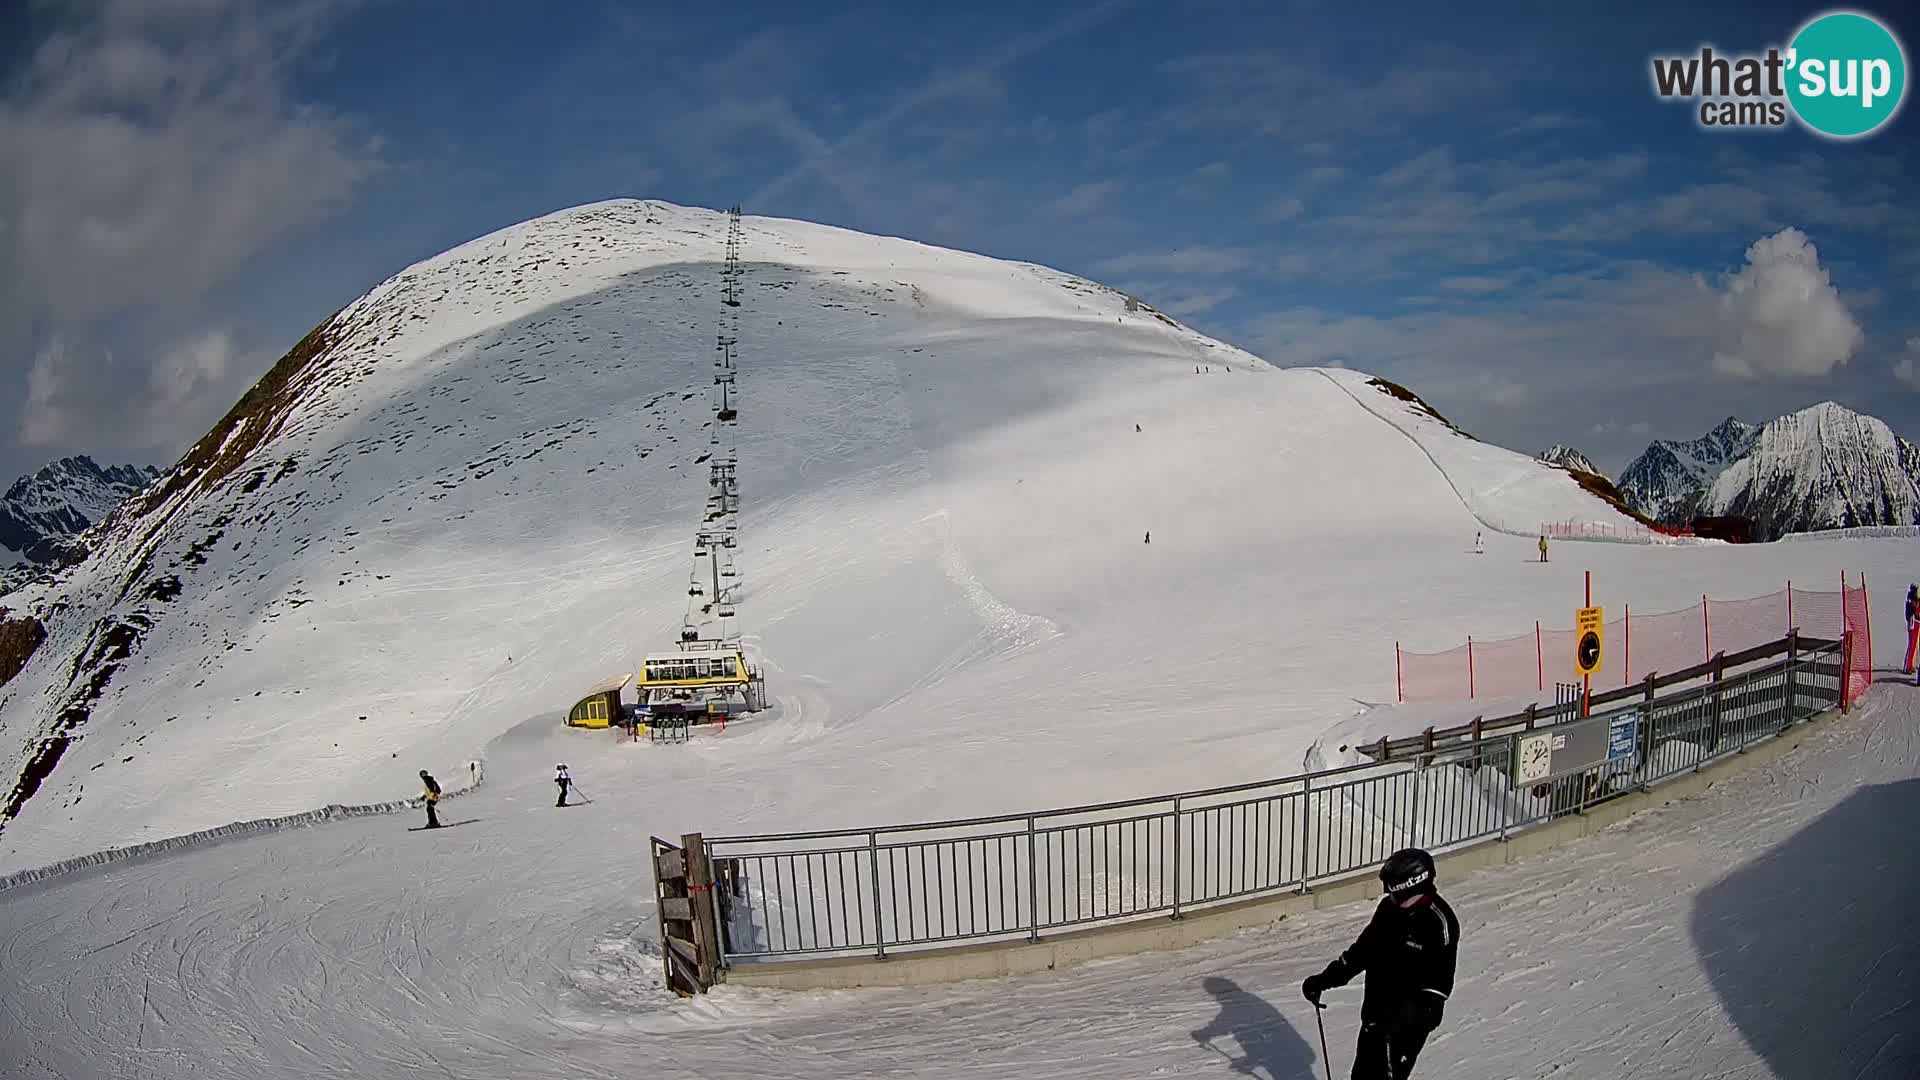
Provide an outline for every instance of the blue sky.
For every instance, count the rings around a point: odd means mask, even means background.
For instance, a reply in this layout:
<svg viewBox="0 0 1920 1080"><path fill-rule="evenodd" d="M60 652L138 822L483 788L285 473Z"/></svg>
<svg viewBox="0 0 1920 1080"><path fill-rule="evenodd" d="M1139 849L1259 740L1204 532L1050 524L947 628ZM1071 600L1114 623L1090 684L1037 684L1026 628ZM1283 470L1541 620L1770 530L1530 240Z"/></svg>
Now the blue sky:
<svg viewBox="0 0 1920 1080"><path fill-rule="evenodd" d="M1730 413L1758 421L1829 397L1875 413L1911 437L1920 435L1920 242L1912 108L1870 139L1838 144L1801 131L1703 132L1687 106L1654 100L1649 55L1779 45L1820 5L1729 4L1552 12L1516 2L1453 12L1431 6L1240 3L972 4L927 12L904 5L455 3L450 0L118 0L59 5L36 1L1 16L0 171L0 473L11 475L75 450L114 460L170 461L310 326L402 266L495 228L569 205L627 195L802 218L1051 265L1123 288L1280 364L1341 363L1403 380L1475 434L1527 451L1565 440L1615 470L1655 436L1692 437Z"/></svg>

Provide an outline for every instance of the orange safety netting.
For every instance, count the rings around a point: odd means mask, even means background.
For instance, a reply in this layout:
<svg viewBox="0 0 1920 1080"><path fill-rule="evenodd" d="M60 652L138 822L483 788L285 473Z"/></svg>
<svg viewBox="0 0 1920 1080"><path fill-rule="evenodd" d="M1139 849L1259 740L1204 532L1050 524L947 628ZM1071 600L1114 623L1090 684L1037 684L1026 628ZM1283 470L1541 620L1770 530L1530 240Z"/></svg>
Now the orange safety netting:
<svg viewBox="0 0 1920 1080"><path fill-rule="evenodd" d="M1652 673L1676 671L1709 662L1717 652L1731 654L1782 639L1793 628L1810 637L1838 638L1851 629L1858 645L1848 659L1849 685L1864 672L1859 691L1871 680L1865 583L1849 588L1843 580L1843 592L1810 591L1792 586L1760 597L1719 601L1706 596L1687 608L1643 615L1628 608L1604 627L1605 657L1593 687L1625 686ZM1395 647L1398 696L1402 702L1432 702L1515 697L1541 693L1573 677L1576 635L1573 629L1544 629L1537 622L1533 633L1496 640L1471 639L1464 645L1438 653L1414 653Z"/></svg>

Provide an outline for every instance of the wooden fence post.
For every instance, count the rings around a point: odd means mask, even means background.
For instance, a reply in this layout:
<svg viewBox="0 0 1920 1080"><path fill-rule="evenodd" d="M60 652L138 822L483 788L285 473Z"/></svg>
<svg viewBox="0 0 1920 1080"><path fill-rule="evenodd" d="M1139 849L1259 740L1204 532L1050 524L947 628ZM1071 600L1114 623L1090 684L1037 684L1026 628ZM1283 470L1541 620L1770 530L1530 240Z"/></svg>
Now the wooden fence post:
<svg viewBox="0 0 1920 1080"><path fill-rule="evenodd" d="M697 922L689 886L687 850L653 836L651 843L664 968L667 986L680 996L691 996L703 993L706 988L700 978Z"/></svg>
<svg viewBox="0 0 1920 1080"><path fill-rule="evenodd" d="M694 942L696 953L695 962L702 992L715 984L720 958L720 942L712 889L713 883L710 865L701 833L683 835L688 897L691 905L695 935Z"/></svg>

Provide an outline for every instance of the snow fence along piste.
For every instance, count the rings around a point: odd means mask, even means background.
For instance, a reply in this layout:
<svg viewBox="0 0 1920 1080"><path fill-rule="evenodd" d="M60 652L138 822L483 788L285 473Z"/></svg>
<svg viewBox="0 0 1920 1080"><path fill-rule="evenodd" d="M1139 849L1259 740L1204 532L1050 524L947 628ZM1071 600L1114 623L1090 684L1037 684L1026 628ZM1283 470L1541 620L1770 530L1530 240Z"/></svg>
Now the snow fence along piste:
<svg viewBox="0 0 1920 1080"><path fill-rule="evenodd" d="M236 822L165 839L96 852L37 867L0 875L0 891L105 865L118 863L261 833L351 818L422 810L425 800L417 797L366 804L337 804L287 815ZM472 793L480 787L485 777L484 762L476 761L471 764L469 784L457 789L443 787L442 802Z"/></svg>
<svg viewBox="0 0 1920 1080"><path fill-rule="evenodd" d="M1393 851L1410 845L1446 852L1492 841L1689 772L1766 740L1842 703L1841 643L1808 639L1794 656L1781 649L1710 686L1686 687L1543 729L1516 730L1384 762L1368 761L1302 775L1179 794L984 818L799 833L705 838L716 879L731 885L710 891L728 963L855 953L873 957L987 941L1015 944L1058 932L1169 915L1239 900L1297 892L1371 871ZM1598 753L1566 761L1558 749L1546 772L1530 771L1522 747L1584 726L1600 733Z"/></svg>
<svg viewBox="0 0 1920 1080"><path fill-rule="evenodd" d="M1604 626L1605 666L1593 679L1595 689L1630 686L1652 673L1673 672L1711 662L1716 653L1735 653L1776 640L1796 629L1808 637L1839 639L1848 630L1855 630L1860 647L1849 663L1858 681L1871 678L1870 636L1864 578L1850 587L1843 574L1840 591L1806 590L1789 583L1780 591L1747 599L1717 600L1704 595L1687 607L1656 613L1634 613L1629 605ZM1530 633L1492 640L1473 638L1455 648L1433 653L1412 652L1395 643L1396 699L1404 704L1509 699L1546 696L1572 670L1577 635L1573 629L1547 629L1537 622Z"/></svg>

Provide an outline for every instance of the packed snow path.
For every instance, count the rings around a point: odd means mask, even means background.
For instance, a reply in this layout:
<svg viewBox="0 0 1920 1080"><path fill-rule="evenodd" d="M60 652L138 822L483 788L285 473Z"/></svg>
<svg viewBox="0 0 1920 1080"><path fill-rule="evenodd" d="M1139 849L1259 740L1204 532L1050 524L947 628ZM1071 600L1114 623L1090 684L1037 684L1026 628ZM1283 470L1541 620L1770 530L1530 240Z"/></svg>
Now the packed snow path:
<svg viewBox="0 0 1920 1080"><path fill-rule="evenodd" d="M0 1076L231 1079L445 1075L465 1080L693 1075L751 1077L1248 1075L1283 1080L1320 1076L1313 1015L1296 989L1359 929L1367 908L1352 905L1177 953L1124 958L1042 976L930 988L793 995L722 989L701 1001L678 1003L660 990L642 838L583 824L643 792L581 775L594 806L555 810L543 774L554 738L529 730L495 747L493 775L516 777L451 804L452 831L408 834L401 818L359 819L214 845L0 893ZM1886 682L1861 711L1825 726L1789 757L1560 851L1442 885L1463 917L1461 985L1419 1071L1425 1078L1743 1078L1892 1080L1920 1075L1920 932L1907 909L1920 884L1920 690ZM1349 1068L1358 986L1329 996L1335 1076Z"/></svg>

